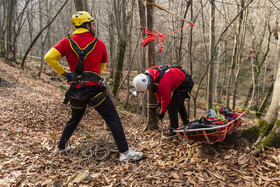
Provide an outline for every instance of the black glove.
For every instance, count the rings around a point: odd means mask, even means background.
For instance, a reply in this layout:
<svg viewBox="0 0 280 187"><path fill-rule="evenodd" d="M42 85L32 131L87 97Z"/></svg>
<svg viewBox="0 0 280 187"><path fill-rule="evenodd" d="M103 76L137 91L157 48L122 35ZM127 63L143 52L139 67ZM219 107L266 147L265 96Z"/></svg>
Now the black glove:
<svg viewBox="0 0 280 187"><path fill-rule="evenodd" d="M159 112L158 117L160 120L164 118L162 117L164 117L165 113L160 113Z"/></svg>
<svg viewBox="0 0 280 187"><path fill-rule="evenodd" d="M159 102L157 106L159 108L161 108L161 102Z"/></svg>

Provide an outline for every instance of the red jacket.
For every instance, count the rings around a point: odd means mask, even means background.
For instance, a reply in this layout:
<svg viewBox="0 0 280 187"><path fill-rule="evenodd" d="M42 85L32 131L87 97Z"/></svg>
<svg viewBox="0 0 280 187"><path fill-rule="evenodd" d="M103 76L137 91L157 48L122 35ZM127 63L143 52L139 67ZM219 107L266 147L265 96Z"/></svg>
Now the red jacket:
<svg viewBox="0 0 280 187"><path fill-rule="evenodd" d="M70 68L72 73L76 68L78 63L78 57L71 47L69 39L66 37L60 41L46 54L45 59L51 67L60 74L64 73L65 69L59 64L59 59L65 56ZM107 61L107 51L105 45L102 40L98 39L93 50L89 53L84 61L83 71L93 72L99 75L105 68ZM96 38L87 30L82 28L78 28L80 29L75 30L71 36L74 42L76 42L81 49L83 49ZM86 85L96 85L96 83L92 82L86 82Z"/></svg>
<svg viewBox="0 0 280 187"><path fill-rule="evenodd" d="M157 93L155 93L156 96L158 100L161 104L161 112L164 113L167 111L169 104L170 104L172 91L173 91L180 86L185 79L185 73L179 68L169 68L164 74L160 81L157 89ZM150 67L152 68L148 68L147 73L149 73L152 77L154 82L159 75L159 70L154 69L152 69L156 67Z"/></svg>

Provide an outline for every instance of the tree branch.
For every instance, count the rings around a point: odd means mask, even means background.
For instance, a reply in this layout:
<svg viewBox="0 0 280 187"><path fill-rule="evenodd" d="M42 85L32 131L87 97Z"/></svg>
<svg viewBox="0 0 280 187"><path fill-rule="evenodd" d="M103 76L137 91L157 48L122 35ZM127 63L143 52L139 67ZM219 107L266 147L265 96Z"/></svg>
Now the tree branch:
<svg viewBox="0 0 280 187"><path fill-rule="evenodd" d="M214 49L215 49L221 40L223 36L231 25L239 16L254 0L250 0L246 6L237 14L224 30L221 34L215 45L214 44ZM198 90L195 96L195 98L197 98L199 91L199 89L202 83L202 81L206 75L208 71L210 65L214 57L215 51L216 50L214 50L211 55L211 57L208 62L206 66L207 67L206 70L200 80L197 90Z"/></svg>
<svg viewBox="0 0 280 187"><path fill-rule="evenodd" d="M28 54L31 49L36 42L39 37L45 29L49 27L51 25L58 15L62 10L68 1L69 0L66 0L62 6L57 12L56 14L48 24L38 33L30 45L25 54L22 60L21 66L24 67L24 64Z"/></svg>

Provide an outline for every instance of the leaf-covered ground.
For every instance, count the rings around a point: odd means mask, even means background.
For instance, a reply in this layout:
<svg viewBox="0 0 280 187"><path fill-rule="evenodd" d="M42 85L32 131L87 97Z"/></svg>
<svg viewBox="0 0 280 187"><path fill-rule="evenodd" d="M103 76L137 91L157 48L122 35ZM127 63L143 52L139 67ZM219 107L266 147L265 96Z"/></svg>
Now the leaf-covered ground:
<svg viewBox="0 0 280 187"><path fill-rule="evenodd" d="M70 155L56 155L55 150L63 128L70 116L70 106L62 104L65 91L62 87L68 87L65 83L57 80L53 81L50 76L44 75L39 80L36 76L36 72L19 69L5 64L0 62L0 144L0 186L114 186L280 186L280 150L272 148L265 150L258 158L250 155L251 148L246 146L242 143L237 144L230 141L228 137L224 142L203 148L210 154L201 154L201 146L195 143L190 145L176 138L167 138L162 135L161 130L143 132L144 127L138 115L117 109L121 117L129 145L136 150L144 152L145 158L141 161L132 163L126 162L119 162L119 154L115 150L110 131L104 130L104 122L95 110L89 109L70 140L71 145L77 148ZM248 120L242 124L243 128L254 124ZM165 117L164 128L168 126L167 116ZM206 111L199 111L198 116L202 114Z"/></svg>

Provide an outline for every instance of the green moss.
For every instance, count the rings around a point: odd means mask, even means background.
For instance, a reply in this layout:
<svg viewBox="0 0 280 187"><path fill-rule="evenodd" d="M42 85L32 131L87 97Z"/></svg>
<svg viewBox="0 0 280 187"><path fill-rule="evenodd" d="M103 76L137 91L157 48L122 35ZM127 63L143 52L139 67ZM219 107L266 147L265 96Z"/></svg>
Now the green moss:
<svg viewBox="0 0 280 187"><path fill-rule="evenodd" d="M257 149L261 149L263 144L263 146L271 147L275 147L279 148L280 147L280 143L279 138L280 140L280 134L277 134L275 131L275 129L278 129L280 124L280 120L277 120L275 123L275 127L271 130L269 134L257 147Z"/></svg>
<svg viewBox="0 0 280 187"><path fill-rule="evenodd" d="M256 141L259 135L259 130L257 126L254 126L248 129L243 131L241 135L241 137L245 138L247 140L252 143Z"/></svg>
<svg viewBox="0 0 280 187"><path fill-rule="evenodd" d="M63 90L67 91L67 87L66 89L63 85L60 85L59 88Z"/></svg>
<svg viewBox="0 0 280 187"><path fill-rule="evenodd" d="M260 120L258 124L259 134L259 136L264 136L268 135L271 130L273 127L273 125L269 125L267 121L263 120Z"/></svg>

